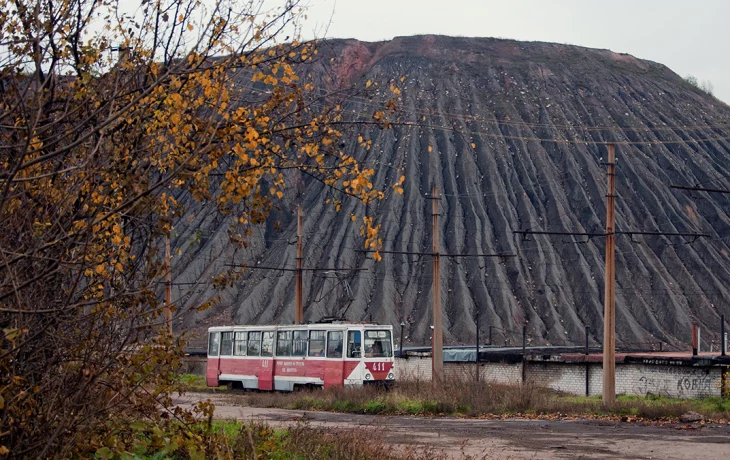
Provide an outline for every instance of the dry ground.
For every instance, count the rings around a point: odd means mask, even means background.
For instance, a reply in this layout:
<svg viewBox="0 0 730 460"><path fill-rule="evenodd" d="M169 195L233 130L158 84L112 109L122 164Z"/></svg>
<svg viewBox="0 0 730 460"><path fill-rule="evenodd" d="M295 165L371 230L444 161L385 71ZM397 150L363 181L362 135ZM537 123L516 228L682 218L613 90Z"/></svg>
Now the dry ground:
<svg viewBox="0 0 730 460"><path fill-rule="evenodd" d="M730 455L730 425L673 424L662 426L594 420L568 421L496 420L422 417L418 416L381 416L248 407L240 405L237 395L220 395L205 393L189 393L176 400L177 405L188 406L199 400L211 399L216 403L216 417L243 420L254 419L278 426L306 421L312 425L370 430L372 435L395 445L421 444L434 446L456 459L468 455L478 458L540 459L590 458L653 459L677 459L700 458L704 460L725 459Z"/></svg>

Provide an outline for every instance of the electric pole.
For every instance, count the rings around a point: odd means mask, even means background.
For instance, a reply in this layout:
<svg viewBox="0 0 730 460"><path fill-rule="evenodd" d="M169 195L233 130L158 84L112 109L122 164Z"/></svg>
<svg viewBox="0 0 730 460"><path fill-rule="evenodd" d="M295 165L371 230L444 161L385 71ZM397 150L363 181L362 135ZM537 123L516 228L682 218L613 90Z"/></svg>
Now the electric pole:
<svg viewBox="0 0 730 460"><path fill-rule="evenodd" d="M508 253L486 254L453 254L440 252L438 219L439 213L439 199L437 189L433 186L430 198L432 202L432 252L397 251L381 250L359 250L355 252L405 255L426 256L433 256L433 272L432 277L433 305L432 364L433 382L440 382L443 377L443 333L441 299L440 272L440 257L454 258L471 257L497 257L501 258L510 257L515 257L515 254Z"/></svg>
<svg viewBox="0 0 730 460"><path fill-rule="evenodd" d="M615 145L607 144L608 152L607 173L608 187L606 197L607 208L605 233L554 231L516 230L512 234L521 234L526 240L528 235L543 235L582 236L589 239L595 237L606 237L606 245L604 305L603 376L603 404L609 404L615 402L615 286L615 235L627 235L631 237L635 235L660 236L675 236L692 238L707 237L708 234L680 232L638 231L615 231ZM689 188L691 187L671 186L675 188ZM694 190L701 190L697 188L690 188Z"/></svg>
<svg viewBox="0 0 730 460"><path fill-rule="evenodd" d="M172 325L171 298L171 246L169 234L165 234L165 283L164 310L165 322L169 333L172 337L173 332Z"/></svg>
<svg viewBox="0 0 730 460"><path fill-rule="evenodd" d="M682 185L678 185L674 184L669 187L675 189L695 191L702 191L710 193L730 194L730 190L724 189L701 187L698 185L692 186ZM720 315L721 321L721 333L720 342L721 352L721 356L726 356L725 322L724 315ZM693 345L694 343L694 336L693 338Z"/></svg>
<svg viewBox="0 0 730 460"><path fill-rule="evenodd" d="M301 324L303 321L303 309L302 286L303 251L303 211L300 203L297 207L297 231L296 278L296 287L295 285L296 296L294 322L296 324Z"/></svg>
<svg viewBox="0 0 730 460"><path fill-rule="evenodd" d="M303 209L300 203L297 207L297 231L296 254L296 267L279 267L259 265L245 266L241 264L225 264L226 266L254 270L266 270L282 272L295 272L295 299L294 324L301 324L303 320L303 271L346 271L350 272L355 271L366 271L369 269L363 268L320 267L303 267Z"/></svg>
<svg viewBox="0 0 730 460"><path fill-rule="evenodd" d="M604 330L603 353L603 404L611 404L615 403L615 236L614 232L615 192L615 145L608 145L607 177L608 181L606 200L606 228L604 306Z"/></svg>
<svg viewBox="0 0 730 460"><path fill-rule="evenodd" d="M476 332L476 347L475 351L476 353L475 357L476 369L476 381L479 382L479 374L480 368L479 370L480 361L479 357L480 343L480 330L479 311L477 307L475 314Z"/></svg>
<svg viewBox="0 0 730 460"><path fill-rule="evenodd" d="M433 268L432 287L433 295L433 322L434 330L433 334L432 367L433 380L439 383L443 381L443 334L441 305L440 282L440 268L439 235L438 219L439 213L439 205L436 186L434 185L432 189L432 222Z"/></svg>

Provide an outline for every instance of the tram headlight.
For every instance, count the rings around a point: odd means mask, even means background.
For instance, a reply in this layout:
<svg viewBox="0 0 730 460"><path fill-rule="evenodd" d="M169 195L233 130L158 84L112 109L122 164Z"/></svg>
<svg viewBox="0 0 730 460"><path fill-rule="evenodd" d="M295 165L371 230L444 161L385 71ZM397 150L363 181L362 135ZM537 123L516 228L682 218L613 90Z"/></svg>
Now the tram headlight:
<svg viewBox="0 0 730 460"><path fill-rule="evenodd" d="M392 380L393 378L394 380L394 375L392 372L388 374L387 378Z"/></svg>
<svg viewBox="0 0 730 460"><path fill-rule="evenodd" d="M370 380L372 377L370 373L366 373L365 376L365 380Z"/></svg>

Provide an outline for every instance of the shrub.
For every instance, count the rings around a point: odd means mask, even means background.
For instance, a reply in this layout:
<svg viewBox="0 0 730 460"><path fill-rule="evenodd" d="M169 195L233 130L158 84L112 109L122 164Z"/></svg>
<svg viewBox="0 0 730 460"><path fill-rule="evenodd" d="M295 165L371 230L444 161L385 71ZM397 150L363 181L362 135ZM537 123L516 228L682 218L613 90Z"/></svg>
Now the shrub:
<svg viewBox="0 0 730 460"><path fill-rule="evenodd" d="M703 80L701 83L694 75L688 75L683 79L688 83L698 89L711 96L713 96L714 90L714 85L708 80Z"/></svg>

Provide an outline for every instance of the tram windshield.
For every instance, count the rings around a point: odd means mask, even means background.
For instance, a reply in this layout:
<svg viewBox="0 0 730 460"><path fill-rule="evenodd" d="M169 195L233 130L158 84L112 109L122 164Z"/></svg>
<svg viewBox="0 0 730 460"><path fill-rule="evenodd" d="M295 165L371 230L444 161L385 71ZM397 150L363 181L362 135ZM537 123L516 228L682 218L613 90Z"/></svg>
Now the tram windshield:
<svg viewBox="0 0 730 460"><path fill-rule="evenodd" d="M384 330L366 330L364 343L365 349L365 357L392 357L391 335L390 331Z"/></svg>

